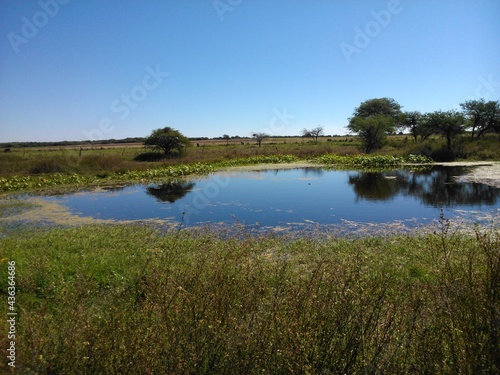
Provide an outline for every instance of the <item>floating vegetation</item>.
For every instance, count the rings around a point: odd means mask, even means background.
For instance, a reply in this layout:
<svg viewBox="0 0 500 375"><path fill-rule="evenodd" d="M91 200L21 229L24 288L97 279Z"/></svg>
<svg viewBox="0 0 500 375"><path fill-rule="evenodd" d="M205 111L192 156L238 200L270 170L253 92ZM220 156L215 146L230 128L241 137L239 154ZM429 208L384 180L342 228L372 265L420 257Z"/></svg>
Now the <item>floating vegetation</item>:
<svg viewBox="0 0 500 375"><path fill-rule="evenodd" d="M102 183L118 181L148 181L166 178L175 178L193 174L206 174L214 171L214 167L208 164L196 163L197 164L186 165L170 166L140 171L128 171L124 173L112 173L105 177L90 176L75 174L62 174L58 173L54 174L38 176L17 176L6 178L0 178L0 191L8 192L36 190L51 187L66 185L71 186L82 187Z"/></svg>
<svg viewBox="0 0 500 375"><path fill-rule="evenodd" d="M18 215L24 212L32 209L37 206L35 203L24 200L16 199L4 199L0 201L0 218L3 218Z"/></svg>
<svg viewBox="0 0 500 375"><path fill-rule="evenodd" d="M289 163L296 162L300 160L299 158L293 155L257 155L259 156L247 157L243 157L231 159L224 161L216 163L216 165L222 167L257 164L272 164Z"/></svg>
<svg viewBox="0 0 500 375"><path fill-rule="evenodd" d="M111 173L104 177L90 175L70 174L64 174L60 173L31 176L17 176L5 178L0 178L0 191L7 192L38 190L63 185L81 187L103 183L130 181L141 181L139 182L151 181L168 178L176 178L191 175L202 175L210 173L214 171L218 168L249 164L274 163L287 163L299 160L294 155L272 155L270 156L258 156L243 158L238 158L216 163L200 163L165 166L157 168L153 168L140 171L138 170Z"/></svg>
<svg viewBox="0 0 500 375"><path fill-rule="evenodd" d="M344 156L332 154L325 154L313 160L318 163L327 164L334 164L367 168L378 168L392 166L397 166L407 164L431 164L435 162L432 159L428 157L420 155L412 155L399 157L388 155L364 155Z"/></svg>

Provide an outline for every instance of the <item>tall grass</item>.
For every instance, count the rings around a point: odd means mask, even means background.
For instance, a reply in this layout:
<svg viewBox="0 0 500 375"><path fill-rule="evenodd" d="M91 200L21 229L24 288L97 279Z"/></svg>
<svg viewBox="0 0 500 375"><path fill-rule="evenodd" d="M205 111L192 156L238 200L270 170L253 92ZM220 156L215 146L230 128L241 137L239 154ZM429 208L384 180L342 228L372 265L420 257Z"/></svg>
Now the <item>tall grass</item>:
<svg viewBox="0 0 500 375"><path fill-rule="evenodd" d="M451 232L444 217L436 233L423 236L394 236L357 239L304 237L300 239L272 236L252 237L243 232L237 238L206 230L195 232L179 231L163 234L141 225L85 226L80 228L41 230L28 229L0 238L1 261L16 260L18 285L17 303L22 312L17 327L18 372L23 373L61 373L84 374L107 373L225 374L328 373L409 373L455 374L499 373L498 341L500 310L500 233L496 230L476 230L475 237ZM1 266L0 291L6 301L7 264ZM0 330L7 333L6 320L1 319ZM1 335L2 347L6 347L6 335Z"/></svg>

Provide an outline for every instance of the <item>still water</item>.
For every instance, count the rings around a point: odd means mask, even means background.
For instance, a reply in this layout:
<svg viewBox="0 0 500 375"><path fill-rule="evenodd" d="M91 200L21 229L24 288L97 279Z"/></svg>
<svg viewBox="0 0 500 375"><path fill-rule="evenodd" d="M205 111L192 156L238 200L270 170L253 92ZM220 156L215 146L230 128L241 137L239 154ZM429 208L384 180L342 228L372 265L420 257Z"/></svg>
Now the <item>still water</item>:
<svg viewBox="0 0 500 375"><path fill-rule="evenodd" d="M102 219L129 220L164 219L189 226L216 223L255 225L265 227L273 227L310 224L338 224L348 222L372 223L376 224L398 221L424 224L438 218L442 209L446 217L452 218L470 212L477 220L500 213L500 189L481 184L460 182L460 176L466 172L464 168L436 167L430 170L417 172L405 169L378 173L370 172L328 170L320 168L308 168L216 173L198 180L120 187L97 192L85 192L44 198L67 206L74 214Z"/></svg>

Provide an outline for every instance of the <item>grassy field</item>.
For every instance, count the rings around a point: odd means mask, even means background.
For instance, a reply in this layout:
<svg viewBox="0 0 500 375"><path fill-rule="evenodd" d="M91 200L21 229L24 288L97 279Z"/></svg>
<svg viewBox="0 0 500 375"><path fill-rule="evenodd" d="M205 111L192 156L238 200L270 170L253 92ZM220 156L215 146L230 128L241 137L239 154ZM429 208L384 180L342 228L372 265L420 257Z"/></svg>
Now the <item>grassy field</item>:
<svg viewBox="0 0 500 375"><path fill-rule="evenodd" d="M119 373L142 374L267 374L290 373L317 374L360 374L373 373L396 374L499 374L500 264L500 234L498 230L477 229L474 236L451 232L444 218L435 233L421 236L392 236L357 239L315 237L308 234L299 239L272 236L252 237L243 232L232 238L207 229L193 233L183 229L166 234L142 225L83 226L78 228L20 229L7 237L0 237L0 292L6 302L8 262L14 261L17 287L16 362L18 374L106 374ZM6 363L7 334L0 335L4 367ZM7 319L0 319L0 332L8 332ZM7 303L2 302L1 313L7 317Z"/></svg>
<svg viewBox="0 0 500 375"><path fill-rule="evenodd" d="M272 155L292 155L300 159L310 159L326 154L349 155L361 155L359 149L360 143L358 137L323 137L315 144L305 138L298 137L294 138L268 138L259 148L251 139L231 139L228 144L223 140L207 140L193 141L186 154L178 158L165 159L157 162L141 162L133 159L147 150L140 144L96 145L85 147L76 146L31 148L14 148L9 152L0 152L0 177L35 175L55 173L76 173L84 175L97 175L105 176L112 173L134 170L144 170L149 168L183 164L204 163L214 163L236 158ZM405 156L412 154L429 156L436 160L443 154L444 140L437 138L415 143L405 135L389 136L387 145L376 153L382 155ZM456 142L454 149L457 158L471 160L500 160L500 149L498 145L498 137L493 136L483 139L471 141L467 136Z"/></svg>

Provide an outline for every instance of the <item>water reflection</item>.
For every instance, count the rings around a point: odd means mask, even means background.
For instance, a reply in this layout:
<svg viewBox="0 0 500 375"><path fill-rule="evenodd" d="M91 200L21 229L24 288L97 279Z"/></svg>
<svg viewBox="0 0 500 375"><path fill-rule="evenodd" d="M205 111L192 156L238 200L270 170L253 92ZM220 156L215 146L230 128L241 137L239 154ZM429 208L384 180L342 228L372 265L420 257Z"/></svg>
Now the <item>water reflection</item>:
<svg viewBox="0 0 500 375"><path fill-rule="evenodd" d="M349 176L348 182L356 194L356 199L377 200L388 200L397 195L412 196L418 198L426 205L437 207L451 207L459 205L471 206L484 204L491 205L495 204L500 194L500 190L483 184L471 183L461 183L456 181L456 177L465 174L465 168L451 168L437 168L426 171L414 172L407 170L400 170L380 173L366 172L358 172Z"/></svg>
<svg viewBox="0 0 500 375"><path fill-rule="evenodd" d="M44 198L62 203L77 215L116 220L145 220L153 218L167 218L180 223L188 213L190 220L189 225L203 225L207 223L234 223L235 219L242 223L271 227L310 224L339 224L347 222L384 223L395 221L417 223L423 223L438 217L442 208L449 217L455 216L455 211L488 214L500 212L500 189L481 184L461 183L455 177L467 173L465 169L437 167L424 171L398 170L377 173L370 172L340 171L317 168L293 169L252 172L248 171L236 172L221 176L217 174L200 180L120 187L120 191L98 191Z"/></svg>
<svg viewBox="0 0 500 375"><path fill-rule="evenodd" d="M187 182L171 182L158 185L154 186L150 186L146 188L146 193L151 196L155 197L158 201L163 203L166 202L173 203L179 199L183 198L188 192L192 190L195 185L195 182Z"/></svg>
<svg viewBox="0 0 500 375"><path fill-rule="evenodd" d="M307 176L321 177L325 173L325 169L323 168L306 168L302 170L304 170L304 174L307 178Z"/></svg>
<svg viewBox="0 0 500 375"><path fill-rule="evenodd" d="M397 182L395 178L391 178L380 173L368 172L360 172L349 176L349 184L353 186L353 189L356 195L356 201L361 199L372 200L387 200L396 195L400 190Z"/></svg>
<svg viewBox="0 0 500 375"><path fill-rule="evenodd" d="M290 172L295 171L295 172L300 171L301 175L300 179L301 178L306 177L319 177L323 176L326 170L321 167L309 167L305 168L295 168L267 169L257 172L263 175L271 174L271 173L275 176L282 174L286 177Z"/></svg>

